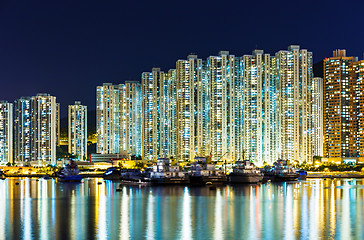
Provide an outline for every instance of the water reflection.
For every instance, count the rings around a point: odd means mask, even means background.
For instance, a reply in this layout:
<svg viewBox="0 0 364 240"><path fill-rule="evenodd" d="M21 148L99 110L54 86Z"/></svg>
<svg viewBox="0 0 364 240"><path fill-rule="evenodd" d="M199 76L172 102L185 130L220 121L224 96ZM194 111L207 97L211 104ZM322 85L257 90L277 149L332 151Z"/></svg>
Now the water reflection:
<svg viewBox="0 0 364 240"><path fill-rule="evenodd" d="M81 184L72 184L58 183L54 180L25 179L8 179L0 182L0 239L166 239L317 239L321 238L364 239L364 180L345 179L341 180L328 180L316 179L294 183L285 183L220 187L216 189L179 187L136 187L124 186L120 192L115 192L119 184L99 179L85 179Z"/></svg>

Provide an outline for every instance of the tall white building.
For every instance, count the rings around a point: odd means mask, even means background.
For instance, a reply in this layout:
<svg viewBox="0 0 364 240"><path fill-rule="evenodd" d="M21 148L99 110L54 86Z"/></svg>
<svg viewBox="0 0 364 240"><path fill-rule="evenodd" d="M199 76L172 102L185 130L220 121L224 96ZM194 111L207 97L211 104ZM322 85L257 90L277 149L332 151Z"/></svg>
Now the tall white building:
<svg viewBox="0 0 364 240"><path fill-rule="evenodd" d="M209 123L210 121L211 155L213 161L225 161L232 162L242 157L242 121L242 108L240 107L242 102L242 93L241 95L242 85L241 58L230 55L228 51L221 51L218 56L210 56L208 59L208 75L210 86L210 91L209 106L211 111Z"/></svg>
<svg viewBox="0 0 364 240"><path fill-rule="evenodd" d="M160 142L159 147L159 158L169 158L177 156L178 152L178 140L179 138L177 126L177 120L178 106L177 97L178 93L176 76L178 72L174 69L171 69L160 78L159 87L159 101L157 101L158 116L159 122L158 129Z"/></svg>
<svg viewBox="0 0 364 240"><path fill-rule="evenodd" d="M142 156L142 136L141 132L142 122L142 115L141 86L140 82L134 81L126 81L125 84L119 84L119 111L120 115L119 119L120 125L120 151L125 151L135 156Z"/></svg>
<svg viewBox="0 0 364 240"><path fill-rule="evenodd" d="M281 143L282 148L281 157L284 159L293 160L301 162L312 162L312 143L310 134L312 127L312 111L311 107L312 95L312 78L313 74L312 69L312 53L295 45L290 45L287 51L280 51L276 53L277 63L277 76L279 81L280 87L279 91L280 95L280 109L281 119L280 117Z"/></svg>
<svg viewBox="0 0 364 240"><path fill-rule="evenodd" d="M279 111L276 104L277 98L277 93L275 73L274 68L275 60L268 54L264 54L263 50L255 50L252 55L243 55L243 61L244 65L243 72L243 110L243 131L244 137L243 144L243 148L245 152L245 157L255 162L260 166L265 163L272 164L277 158L279 153L278 134L278 128L277 119L279 115Z"/></svg>
<svg viewBox="0 0 364 240"><path fill-rule="evenodd" d="M103 86L98 86L97 89L96 119L97 139L97 153L106 154L119 153L119 142L120 138L119 135L120 125L119 111L120 113L119 104L119 91L118 86L115 86L110 83L104 83Z"/></svg>
<svg viewBox="0 0 364 240"><path fill-rule="evenodd" d="M163 85L164 90L163 91L163 95L167 96L168 100L164 101L165 109L166 114L164 114L164 120L166 124L164 124L164 131L165 139L167 139L166 143L166 147L169 157L176 159L178 154L178 147L177 141L178 137L177 122L178 124L177 115L178 108L177 105L177 97L178 93L177 86L177 69L172 69L168 71L166 76L166 80Z"/></svg>
<svg viewBox="0 0 364 240"><path fill-rule="evenodd" d="M131 155L138 156L142 156L142 94L141 83L134 81L126 81L125 84L113 85L109 83L105 83L97 88L97 153L106 154L112 154L126 152Z"/></svg>
<svg viewBox="0 0 364 240"><path fill-rule="evenodd" d="M313 152L313 156L324 156L324 88L323 79L318 77L314 77L312 83L312 138Z"/></svg>
<svg viewBox="0 0 364 240"><path fill-rule="evenodd" d="M196 110L195 94L196 84L201 81L202 75L202 70L201 68L202 60L198 59L196 55L190 55L187 60L179 60L176 62L177 80L177 144L177 158L181 161L191 161L195 158L196 148L201 148L201 139L195 140L195 126L199 126L199 123L195 119L195 113L200 114Z"/></svg>
<svg viewBox="0 0 364 240"><path fill-rule="evenodd" d="M76 101L74 105L69 105L68 110L68 152L76 156L78 160L87 160L87 106L81 105L82 102Z"/></svg>
<svg viewBox="0 0 364 240"><path fill-rule="evenodd" d="M23 97L14 101L14 160L17 165L23 165L31 160L31 101L31 97Z"/></svg>
<svg viewBox="0 0 364 240"><path fill-rule="evenodd" d="M147 161L156 161L160 156L160 151L161 141L163 145L164 139L160 140L160 125L164 123L160 121L160 102L165 100L161 98L160 84L164 82L165 77L165 73L158 68L153 68L151 72L146 72L142 73L142 98L143 96L142 105L143 116L142 133L143 148L142 155L143 159ZM166 157L167 153L166 155L163 150L162 157Z"/></svg>
<svg viewBox="0 0 364 240"><path fill-rule="evenodd" d="M13 104L6 101L0 101L0 163L3 164L9 163L13 163Z"/></svg>
<svg viewBox="0 0 364 240"><path fill-rule="evenodd" d="M34 162L39 165L49 164L56 165L56 150L59 133L58 134L59 126L59 104L56 103L56 97L52 96L48 94L38 94L35 96L31 97L30 104L30 119L31 132L30 136L31 150L31 156L30 160Z"/></svg>

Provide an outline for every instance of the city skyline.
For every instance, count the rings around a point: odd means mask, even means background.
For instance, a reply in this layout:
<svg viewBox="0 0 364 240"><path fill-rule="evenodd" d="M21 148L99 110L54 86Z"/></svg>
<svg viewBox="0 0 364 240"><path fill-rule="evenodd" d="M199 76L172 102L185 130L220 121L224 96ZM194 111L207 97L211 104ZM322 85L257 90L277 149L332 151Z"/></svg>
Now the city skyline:
<svg viewBox="0 0 364 240"><path fill-rule="evenodd" d="M290 45L287 50L280 50L274 55L267 54L262 50L253 50L251 55L235 56L226 51L220 51L218 55L213 55L203 59L196 55L189 55L176 61L176 68L163 71L159 68L152 68L152 72L142 72L140 81L129 81L116 85L105 83L97 88L96 134L97 138L96 153L106 154L125 153L135 156L140 156L147 161L155 161L159 158L175 158L179 160L192 162L196 158L210 156L214 162L224 159L233 162L240 159L249 158L260 166L280 158L304 162L312 162L314 156L341 159L363 157L362 126L362 110L357 105L362 99L362 79L363 61L355 57L346 57L346 50L335 50L332 57L324 59L324 79L313 76L312 52L297 45ZM14 112L14 133L1 126L2 131L7 132L2 139L2 161L12 162L12 152L14 152L14 162L27 162L31 159L55 163L55 150L60 141L60 104L55 102L55 98L47 94L39 94L33 97L23 97L14 101L14 111L13 104L2 100L2 124L11 128L13 115L8 113ZM76 101L75 105L69 105L69 109L79 106L82 110L69 115L69 152L83 159L87 157L87 114L86 107ZM341 97L346 105L342 107L344 123L337 125L337 118L324 118L324 113L335 112L337 97ZM343 153L333 153L330 149L336 149L336 135L337 131L345 137L342 141ZM44 137L56 140L37 147L34 144L43 142ZM337 86L342 86L344 92L339 96L326 94L337 94ZM80 119L72 119L74 114L82 115ZM338 64L342 64L342 73L338 72ZM331 130L332 123L340 128ZM78 125L81 129L72 129L72 125ZM81 146L72 141L82 142ZM43 133L37 130L48 129Z"/></svg>
<svg viewBox="0 0 364 240"><path fill-rule="evenodd" d="M105 83L97 88L97 153L110 154L125 151L133 155L140 155L144 161L156 161L160 159L173 158L182 162L193 162L196 158L209 157L215 162L224 160L230 163L246 157L258 165L271 164L279 158L311 163L315 153L323 155L323 83L321 78L313 78L312 52L297 45L290 45L287 50L280 50L274 55L267 54L262 50L254 50L252 54L239 57L223 51L203 59L196 55L189 55L184 59L177 59L175 68L164 71L159 68L154 68L149 72L142 72L141 82L134 83L132 89L140 94L127 95L128 83L116 85ZM141 140L129 137L131 129L141 132ZM141 122L130 116L140 113L140 108L142 113ZM130 103L142 102L142 106L136 107Z"/></svg>

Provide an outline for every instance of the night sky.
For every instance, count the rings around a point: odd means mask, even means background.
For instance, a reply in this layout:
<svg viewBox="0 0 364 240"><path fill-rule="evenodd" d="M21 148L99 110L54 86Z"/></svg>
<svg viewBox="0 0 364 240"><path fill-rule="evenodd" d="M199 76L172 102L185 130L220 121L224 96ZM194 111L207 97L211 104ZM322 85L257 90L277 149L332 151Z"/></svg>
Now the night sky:
<svg viewBox="0 0 364 240"><path fill-rule="evenodd" d="M67 106L79 99L91 109L95 109L96 87L104 82L122 83L126 80L140 80L142 71L149 71L154 67L161 67L163 71L175 67L176 60L193 53L205 58L210 55L217 55L219 50L228 50L237 57L250 53L256 47L272 54L292 44L298 44L314 53L314 62L319 62L322 58L331 56L333 50L338 48L347 49L347 54L362 57L364 50L364 1L328 1L324 0L288 1L196 1L151 1L74 1L0 0L0 100L12 101L22 96L32 96L39 92L45 92L56 96L62 107L62 117L66 117Z"/></svg>

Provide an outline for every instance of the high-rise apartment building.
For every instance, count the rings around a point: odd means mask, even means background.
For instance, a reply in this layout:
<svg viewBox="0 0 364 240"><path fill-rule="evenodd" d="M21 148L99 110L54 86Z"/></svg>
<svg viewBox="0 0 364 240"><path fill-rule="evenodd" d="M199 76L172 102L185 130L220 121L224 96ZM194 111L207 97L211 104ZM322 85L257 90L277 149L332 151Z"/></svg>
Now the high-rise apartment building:
<svg viewBox="0 0 364 240"><path fill-rule="evenodd" d="M119 142L120 138L119 135L120 125L119 127L120 122L119 111L120 113L119 104L119 91L118 86L115 86L110 83L105 83L101 86L97 86L97 91L96 118L97 140L97 153L106 154L119 153Z"/></svg>
<svg viewBox="0 0 364 240"><path fill-rule="evenodd" d="M164 124L164 135L166 136L167 142L165 141L167 143L164 149L168 149L169 157L176 159L178 154L177 142L178 136L177 123L178 125L177 118L177 113L178 109L177 105L177 97L178 93L177 86L177 69L170 69L168 72L166 77L167 81L164 81L164 87L163 94L169 98L165 102L165 113L164 117L166 124Z"/></svg>
<svg viewBox="0 0 364 240"><path fill-rule="evenodd" d="M0 101L0 163L4 164L7 163L13 163L13 104L6 101Z"/></svg>
<svg viewBox="0 0 364 240"><path fill-rule="evenodd" d="M218 56L210 56L207 61L207 75L209 79L210 89L209 107L210 109L210 118L209 122L211 143L211 153L213 161L224 161L231 162L239 159L242 155L242 120L242 108L239 107L242 102L242 96L241 92L242 88L242 81L241 58L230 55L228 51L221 51Z"/></svg>
<svg viewBox="0 0 364 240"><path fill-rule="evenodd" d="M31 97L23 97L14 101L14 160L17 165L22 165L31 162L31 147L32 149L31 142Z"/></svg>
<svg viewBox="0 0 364 240"><path fill-rule="evenodd" d="M339 162L346 158L356 158L358 155L357 140L357 117L356 86L357 82L356 75L353 64L356 62L356 58L352 57L346 57L346 50L335 50L332 57L324 59L324 111L325 133L325 140L324 144L325 156L331 161Z"/></svg>
<svg viewBox="0 0 364 240"><path fill-rule="evenodd" d="M255 50L252 55L244 55L243 58L243 107L243 132L244 136L243 147L245 151L245 157L254 161L259 165L263 165L264 163L271 164L278 159L280 152L278 129L279 109L277 103L278 99L277 82L275 67L276 61L268 54L264 54L263 50Z"/></svg>
<svg viewBox="0 0 364 240"><path fill-rule="evenodd" d="M142 156L142 102L141 85L139 82L131 81L126 81L125 84L113 85L109 83L104 83L103 86L98 86L97 91L97 153L106 154L112 154L126 152L131 155L138 156Z"/></svg>
<svg viewBox="0 0 364 240"><path fill-rule="evenodd" d="M312 83L312 138L313 152L313 156L319 156L324 157L324 86L323 79L319 77L314 77Z"/></svg>
<svg viewBox="0 0 364 240"><path fill-rule="evenodd" d="M295 45L290 45L287 51L280 51L276 53L277 65L277 77L279 82L280 104L279 108L281 116L280 120L281 154L281 158L302 162L312 162L312 141L311 137L312 123L311 110L312 88L312 79L313 75L312 68L312 53Z"/></svg>
<svg viewBox="0 0 364 240"><path fill-rule="evenodd" d="M177 78L177 154L178 159L182 161L191 161L195 158L196 149L202 148L201 143L202 139L195 139L195 126L200 126L197 120L199 116L196 110L200 105L196 103L195 89L197 90L195 83L198 84L202 79L202 60L198 59L196 55L190 55L187 60L178 60L176 64Z"/></svg>
<svg viewBox="0 0 364 240"><path fill-rule="evenodd" d="M354 68L356 72L357 84L356 94L357 100L357 110L358 130L357 132L358 148L359 161L364 163L364 60L362 60L355 63L354 64Z"/></svg>
<svg viewBox="0 0 364 240"><path fill-rule="evenodd" d="M176 77L178 72L174 69L170 69L167 74L165 72L164 77L160 79L159 88L160 101L158 103L158 109L159 114L158 118L160 123L159 128L159 137L160 141L159 150L159 157L164 158L170 158L174 157L178 155L178 150L177 143L179 135L177 126L178 126L177 120L178 106L177 97L178 93Z"/></svg>
<svg viewBox="0 0 364 240"><path fill-rule="evenodd" d="M142 73L142 98L143 96L142 105L143 116L142 133L143 148L142 155L143 159L149 161L155 161L161 157L168 157L168 153L165 153L165 151L160 152L161 144L163 150L165 139L160 140L160 132L161 126L164 122L160 120L160 111L161 101L168 101L168 99L163 99L161 96L161 83L164 83L165 79L165 73L158 68L153 68L151 72L146 72Z"/></svg>
<svg viewBox="0 0 364 240"><path fill-rule="evenodd" d="M196 55L189 55L187 59L191 68L192 79L194 79L193 87L192 91L194 104L193 103L194 112L193 110L194 120L194 126L190 126L194 128L194 157L208 157L212 154L211 141L211 107L211 84L209 76L209 66L207 61L200 59L198 59ZM178 82L183 81L182 79L177 78ZM190 162L194 160L193 158L190 158Z"/></svg>
<svg viewBox="0 0 364 240"><path fill-rule="evenodd" d="M59 128L59 104L56 103L56 97L52 96L48 94L38 94L35 96L31 97L30 106L30 119L31 133L30 137L31 149L31 156L30 160L37 162L38 165L49 164L56 165L56 153L57 141L59 134L58 132Z"/></svg>
<svg viewBox="0 0 364 240"><path fill-rule="evenodd" d="M119 111L120 115L119 119L120 125L120 151L125 151L135 156L141 156L142 154L142 114L142 99L141 86L140 82L134 81L126 81L125 84L119 84Z"/></svg>
<svg viewBox="0 0 364 240"><path fill-rule="evenodd" d="M76 101L74 105L69 105L68 110L68 152L76 156L78 160L87 160L87 106L81 105L82 102Z"/></svg>
<svg viewBox="0 0 364 240"><path fill-rule="evenodd" d="M49 164L56 165L56 149L59 143L60 129L59 124L60 114L59 103L56 103L56 97L46 94L38 94L35 96L29 97L25 97L15 100L14 105L14 160L16 164L21 165L35 164L40 166Z"/></svg>

